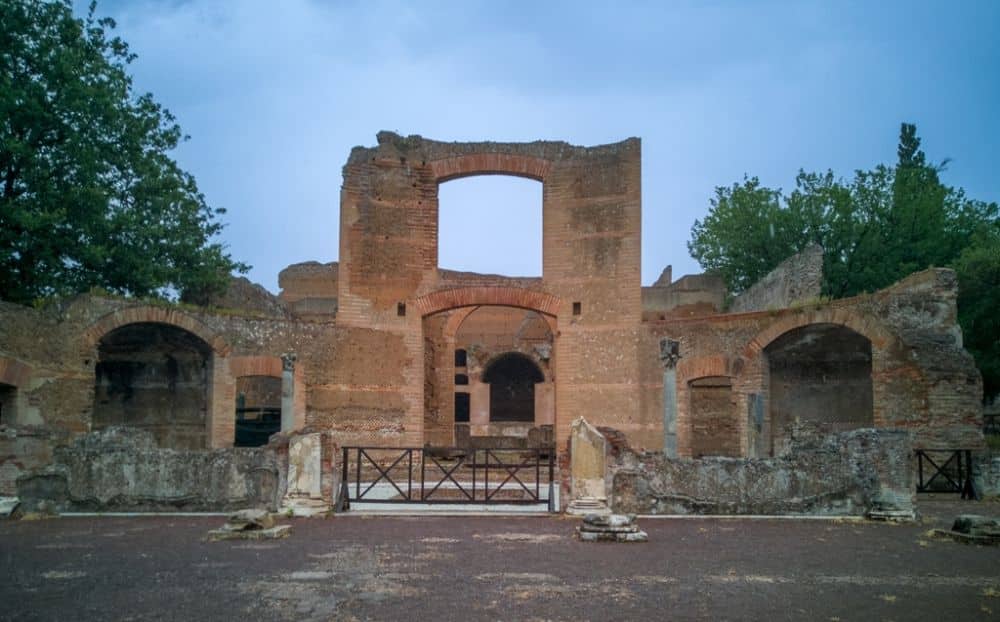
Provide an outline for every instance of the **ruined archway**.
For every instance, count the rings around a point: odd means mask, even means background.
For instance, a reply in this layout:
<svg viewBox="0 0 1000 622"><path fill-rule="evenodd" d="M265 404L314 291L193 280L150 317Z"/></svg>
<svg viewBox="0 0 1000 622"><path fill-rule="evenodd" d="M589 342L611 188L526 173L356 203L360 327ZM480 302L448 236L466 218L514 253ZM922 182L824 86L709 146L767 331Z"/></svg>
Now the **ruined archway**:
<svg viewBox="0 0 1000 622"><path fill-rule="evenodd" d="M873 426L872 343L867 337L843 325L828 323L806 325L787 331L769 343L764 349L769 379L768 396L771 445L772 454L780 454L787 445L795 427L805 427L821 433L828 433Z"/></svg>
<svg viewBox="0 0 1000 622"><path fill-rule="evenodd" d="M483 383L489 385L489 419L491 423L528 422L535 423L535 385L544 381L544 376L539 368L531 358L519 352L507 352L497 357L489 363L482 376Z"/></svg>
<svg viewBox="0 0 1000 622"><path fill-rule="evenodd" d="M95 381L92 428L96 430L115 425L144 429L151 433L159 446L181 449L201 449L209 446L208 419L212 347L200 337L182 328L168 324L141 322L120 326L103 335L97 343L98 361L95 367Z"/></svg>

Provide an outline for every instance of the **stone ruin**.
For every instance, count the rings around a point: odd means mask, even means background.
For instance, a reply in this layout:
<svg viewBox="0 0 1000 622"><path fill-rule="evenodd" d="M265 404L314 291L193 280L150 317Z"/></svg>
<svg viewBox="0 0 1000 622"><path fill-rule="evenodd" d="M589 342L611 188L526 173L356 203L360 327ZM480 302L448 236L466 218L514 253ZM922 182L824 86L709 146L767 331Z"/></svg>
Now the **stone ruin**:
<svg viewBox="0 0 1000 622"><path fill-rule="evenodd" d="M562 505L578 500L569 473L572 422L582 417L598 430L614 429L641 458L618 458L603 491L609 502L648 512L652 504L671 505L664 487L708 470L735 487L713 504L757 511L787 504L739 483L749 468L780 472L794 462L809 481L812 464L845 452L869 452L857 439L867 434L879 449L905 437L915 447L982 449L982 383L956 322L956 277L947 269L925 270L873 294L832 301L819 299L823 254L813 247L790 259L726 308L726 290L717 275L690 275L674 280L670 268L648 288L641 283L641 141L636 138L590 148L549 141L450 143L380 131L376 146L353 148L342 173L339 262L295 264L282 271L278 296L240 278L208 307L189 307L87 294L34 308L0 302L0 496L47 497L54 508L235 509L237 505L323 507L329 506L339 447L550 446L558 455ZM456 178L488 174L516 175L543 185L543 274L527 278L449 271L438 265L438 188ZM287 470L290 453L319 459L320 489ZM835 438L807 459L795 435L803 428ZM323 434L323 450L288 450L289 437L306 431ZM185 475L184 460L214 474L204 485ZM858 505L868 488L845 481L843 497ZM169 477L145 477L145 465L159 465ZM702 459L699 467L685 467L684 459ZM797 500L796 490L771 490Z"/></svg>

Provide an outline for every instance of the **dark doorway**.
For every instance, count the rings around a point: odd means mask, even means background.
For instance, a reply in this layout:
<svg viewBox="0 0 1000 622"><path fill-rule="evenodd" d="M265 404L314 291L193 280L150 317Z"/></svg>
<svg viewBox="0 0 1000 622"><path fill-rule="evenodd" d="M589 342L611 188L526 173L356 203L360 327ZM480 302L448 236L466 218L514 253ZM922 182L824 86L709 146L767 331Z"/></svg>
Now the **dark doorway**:
<svg viewBox="0 0 1000 622"><path fill-rule="evenodd" d="M0 424L11 424L15 423L15 409L17 390L15 386L0 383Z"/></svg>
<svg viewBox="0 0 1000 622"><path fill-rule="evenodd" d="M528 356L515 352L510 352L497 357L489 366L483 375L483 381L490 385L490 422L533 422L535 417L534 409L535 403L535 384L544 381L544 377L538 366Z"/></svg>
<svg viewBox="0 0 1000 622"><path fill-rule="evenodd" d="M454 407L455 421L457 423L466 423L470 422L470 393L455 393Z"/></svg>

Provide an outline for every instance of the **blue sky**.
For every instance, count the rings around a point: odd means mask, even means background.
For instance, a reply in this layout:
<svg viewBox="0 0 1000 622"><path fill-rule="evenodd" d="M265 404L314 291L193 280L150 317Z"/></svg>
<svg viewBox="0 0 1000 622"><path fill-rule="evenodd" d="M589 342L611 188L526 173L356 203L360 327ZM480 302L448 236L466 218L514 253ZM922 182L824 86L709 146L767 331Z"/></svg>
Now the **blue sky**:
<svg viewBox="0 0 1000 622"><path fill-rule="evenodd" d="M375 145L375 132L384 129L442 140L525 141L551 139L592 146L638 136L643 140L643 283L652 283L666 264L673 264L675 276L700 271L685 249L693 221L706 215L713 189L755 174L768 186L790 188L798 169L832 170L842 175L894 159L900 121L915 122L930 160L952 159L944 180L983 200L1000 201L1000 2L654 2L590 4L585 2L325 2L306 0L107 1L98 3L98 15L113 17L138 58L131 67L138 90L149 91L175 115L190 138L175 154L182 167L194 174L211 205L228 208L223 238L234 256L254 265L250 278L277 292L277 272L291 262L337 259L341 169L353 145ZM504 177L479 177L441 185L441 267L516 274L540 274L541 189L537 182Z"/></svg>

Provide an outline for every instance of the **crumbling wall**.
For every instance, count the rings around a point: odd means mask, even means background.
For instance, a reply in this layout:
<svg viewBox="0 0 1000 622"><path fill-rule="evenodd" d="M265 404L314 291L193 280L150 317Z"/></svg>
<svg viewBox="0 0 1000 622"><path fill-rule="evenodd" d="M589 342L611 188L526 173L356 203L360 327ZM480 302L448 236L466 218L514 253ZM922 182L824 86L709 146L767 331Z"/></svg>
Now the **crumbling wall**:
<svg viewBox="0 0 1000 622"><path fill-rule="evenodd" d="M281 496L279 463L274 452L266 448L237 448L206 451L188 451L159 448L152 435L146 431L119 427L114 427L80 437L67 446L54 449L52 466L20 477L17 482L17 492L25 511L223 511L252 507L276 510Z"/></svg>
<svg viewBox="0 0 1000 622"><path fill-rule="evenodd" d="M610 502L614 512L649 514L863 515L874 509L913 512L915 505L915 483L913 478L911 438L909 432L865 429L816 438L801 439L784 457L763 459L739 459L718 457L697 459L667 458L661 453L637 453L626 447L616 447L613 462L609 468L612 490Z"/></svg>
<svg viewBox="0 0 1000 622"><path fill-rule="evenodd" d="M244 277L232 277L223 293L213 297L208 302L208 306L228 310L239 310L270 317L284 318L289 316L289 312L286 303L280 298L271 293L262 286Z"/></svg>
<svg viewBox="0 0 1000 622"><path fill-rule="evenodd" d="M788 308L799 302L819 299L821 294L823 274L823 248L814 244L786 259L759 281L735 298L730 305L729 311L736 313Z"/></svg>
<svg viewBox="0 0 1000 622"><path fill-rule="evenodd" d="M52 458L52 449L56 441L53 431L43 427L27 426L1 425L0 430L0 496L15 496L17 492L17 479L24 475L38 470L48 465Z"/></svg>
<svg viewBox="0 0 1000 622"><path fill-rule="evenodd" d="M722 278L718 275L710 273L684 276L672 283L667 281L672 271L669 266L653 286L641 288L643 319L648 320L702 316L716 314L722 310L726 294L726 287Z"/></svg>
<svg viewBox="0 0 1000 622"><path fill-rule="evenodd" d="M982 382L971 355L962 348L955 301L958 286L953 270L933 269L912 275L890 287L873 294L780 310L645 322L646 333L639 350L643 417L663 419L663 371L659 345L664 340L679 341L680 359L676 366L678 456L693 456L690 382L704 377L721 376L731 378L739 428L740 456L763 456L771 454L771 382L767 347L792 331L831 325L851 330L871 343L872 425L877 428L905 429L914 432L917 447L978 448L983 446L981 404ZM854 390L859 384L844 383L843 391ZM839 377L834 373L827 378L834 384Z"/></svg>

